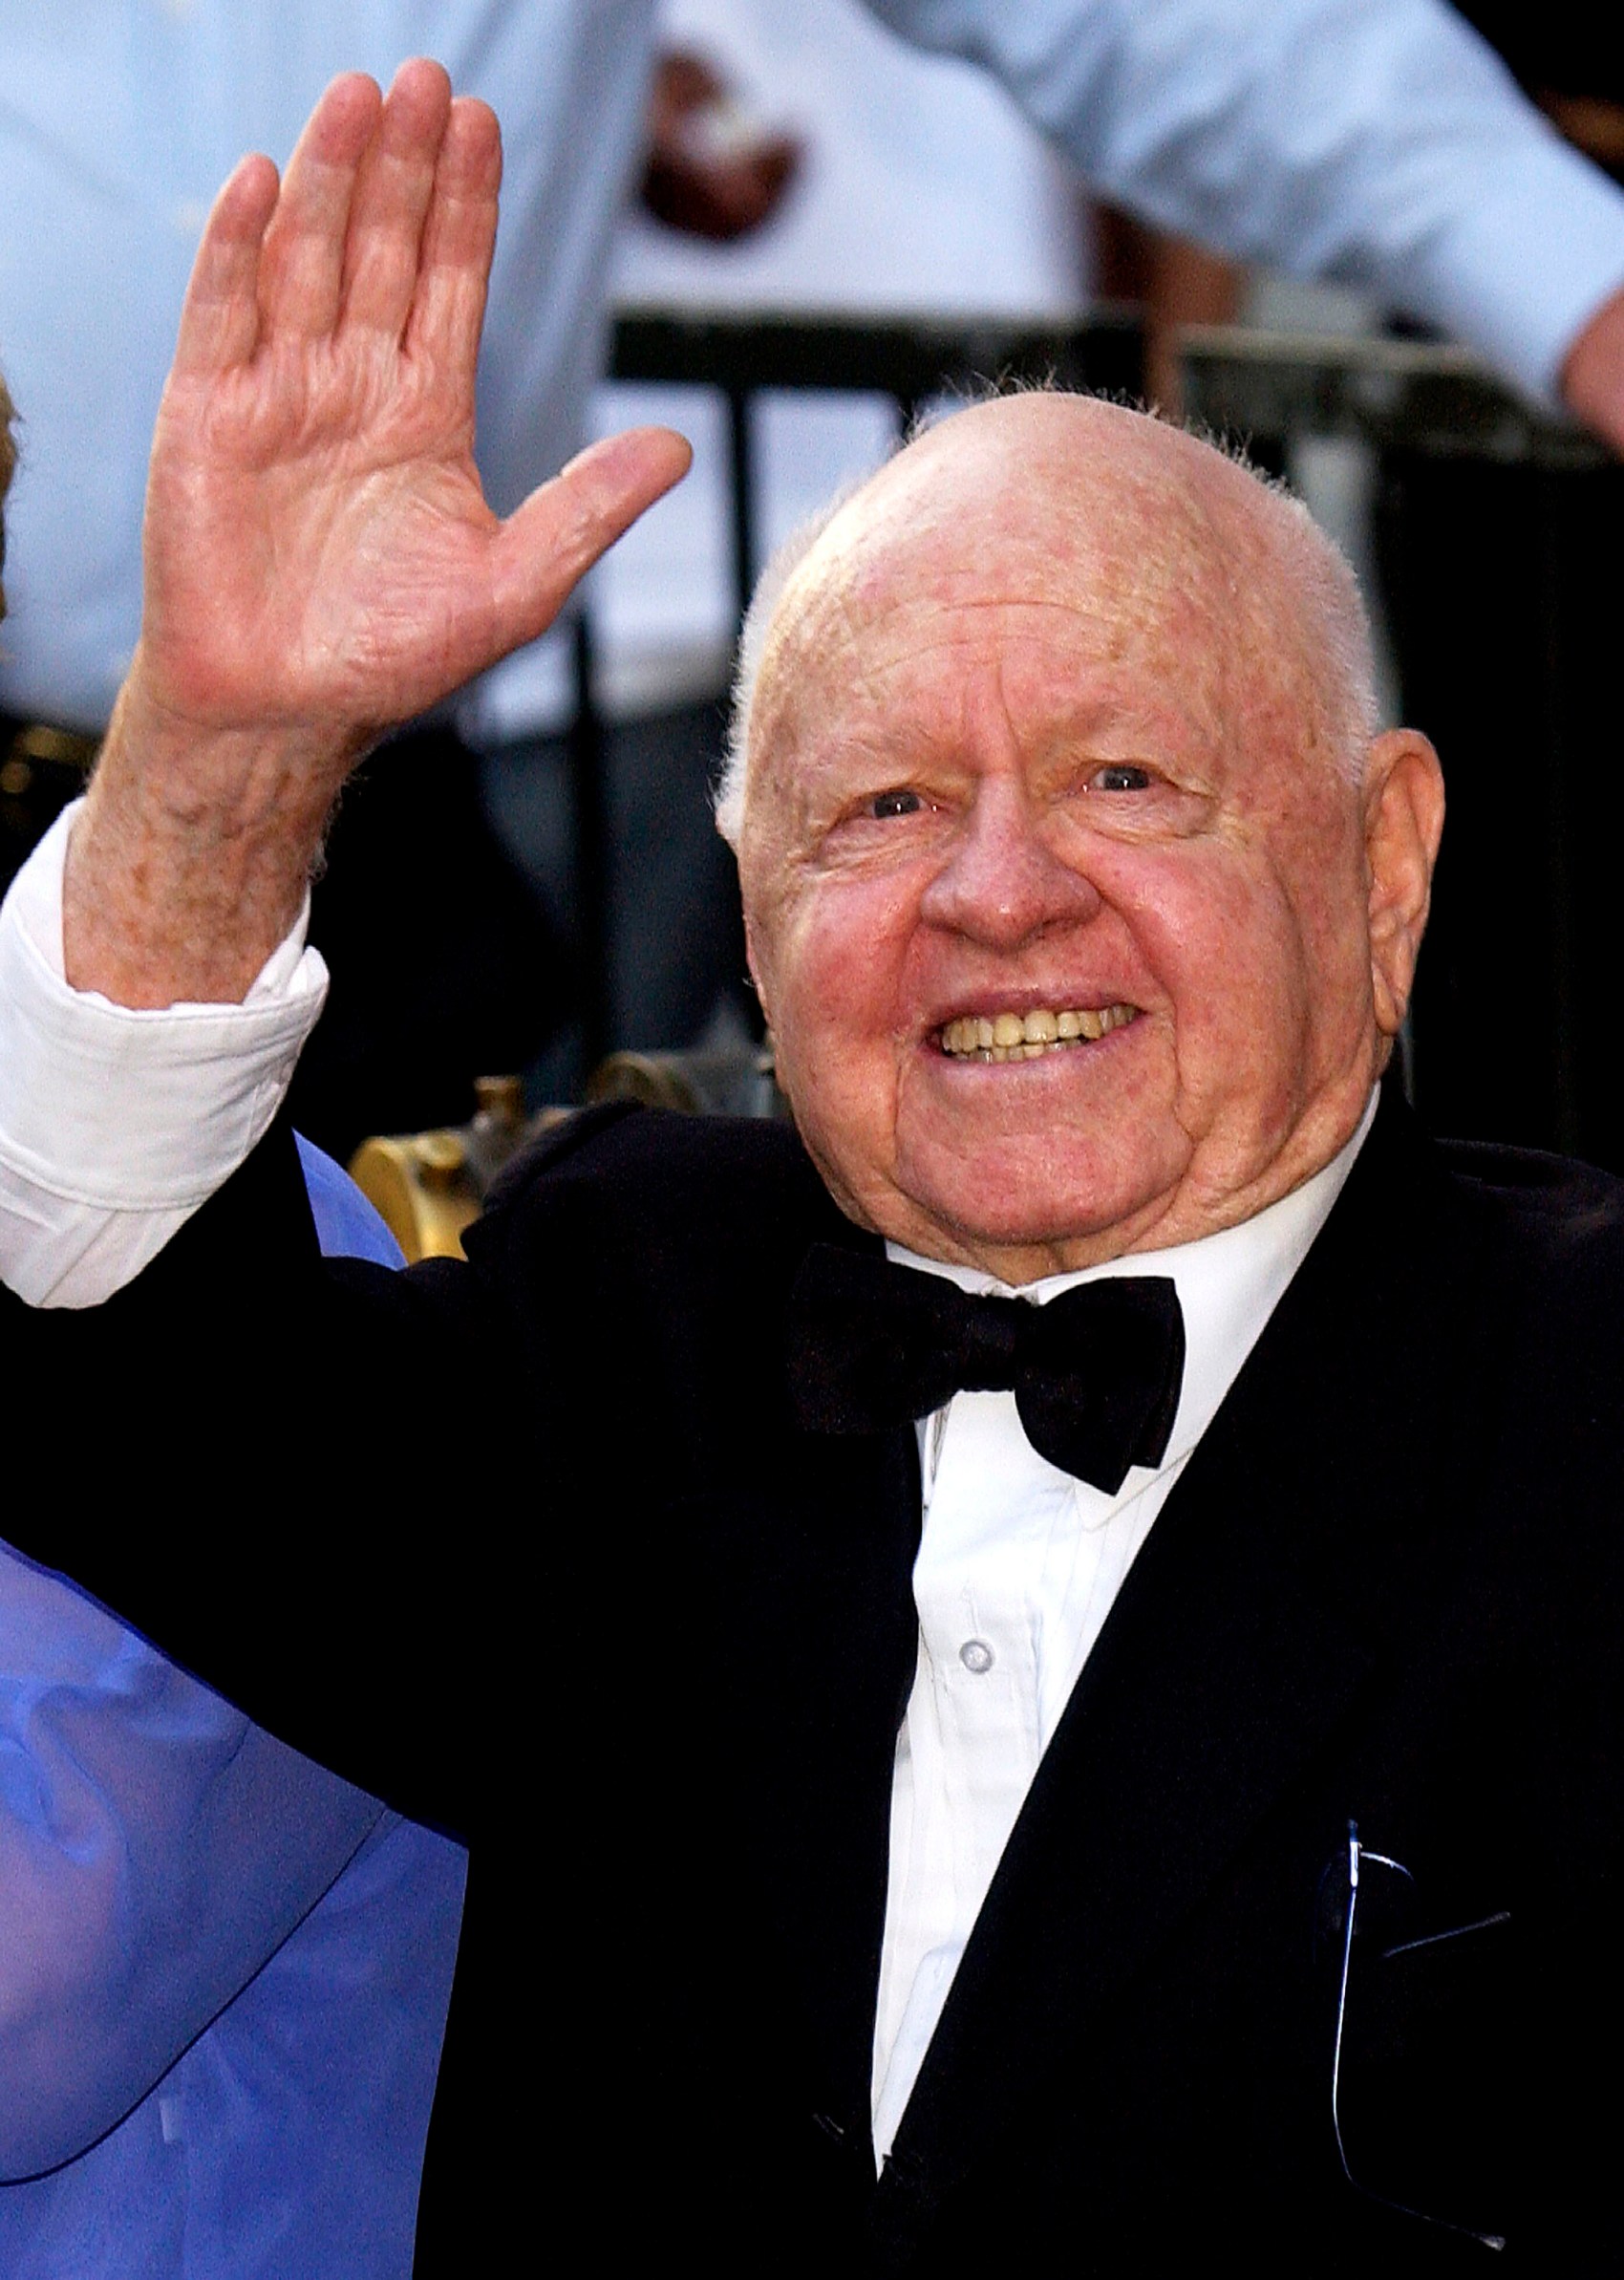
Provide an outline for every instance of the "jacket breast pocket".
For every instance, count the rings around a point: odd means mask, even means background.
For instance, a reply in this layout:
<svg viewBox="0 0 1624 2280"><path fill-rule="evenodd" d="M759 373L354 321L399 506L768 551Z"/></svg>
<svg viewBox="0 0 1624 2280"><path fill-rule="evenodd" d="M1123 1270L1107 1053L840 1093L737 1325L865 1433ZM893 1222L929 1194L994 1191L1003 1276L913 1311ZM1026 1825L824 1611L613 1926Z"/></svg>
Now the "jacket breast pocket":
<svg viewBox="0 0 1624 2280"><path fill-rule="evenodd" d="M1333 1945L1339 1984L1333 2068L1333 2114L1340 2158L1349 2179L1362 2193L1418 2220L1499 2246L1516 2238L1520 2215L1519 2172L1528 2143L1520 2108L1529 2095L1528 1997L1518 1923L1506 1905L1461 1906L1458 1894L1438 1912L1428 1912L1426 1894L1399 1863L1366 1851L1351 1913L1344 1909Z"/></svg>

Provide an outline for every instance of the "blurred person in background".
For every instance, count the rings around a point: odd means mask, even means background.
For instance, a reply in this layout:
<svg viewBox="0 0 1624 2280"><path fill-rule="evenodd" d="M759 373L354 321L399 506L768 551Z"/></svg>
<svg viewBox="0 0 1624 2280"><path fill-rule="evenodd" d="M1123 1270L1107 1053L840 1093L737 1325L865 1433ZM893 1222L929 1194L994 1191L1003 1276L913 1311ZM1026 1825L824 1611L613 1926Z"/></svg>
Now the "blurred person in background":
<svg viewBox="0 0 1624 2280"><path fill-rule="evenodd" d="M708 73L680 82L708 149L787 152L792 135L806 146L776 204L747 177L751 232L705 226L701 204L656 196L629 212L616 236L610 290L620 306L717 312L744 320L771 315L1076 322L1096 298L1138 303L1145 316L1146 395L1177 415L1179 328L1234 319L1248 296L1244 269L1105 202L1079 211L1079 173L1001 87L959 57L924 54L890 36L861 0L663 0L660 35ZM671 420L694 441L691 478L638 526L589 580L600 707L607 721L614 1041L647 1047L689 1042L738 1002L739 960L731 873L708 837L702 782L716 759L736 607L729 540L730 464L723 399L715 390L640 383L601 390L593 421L602 434L634 419ZM831 491L870 470L891 445L895 414L889 398L783 390L758 393L751 404L757 522L762 557ZM514 860L560 899L569 850L565 776L514 745L485 766L492 816ZM1321 482L1324 456L1303 470L1311 501L1362 561L1369 512L1361 493L1350 513L1345 481ZM1261 11L1233 6L1225 12L1237 36Z"/></svg>
<svg viewBox="0 0 1624 2280"><path fill-rule="evenodd" d="M1522 86L1566 138L1616 180L1624 180L1624 34L1615 12L1568 0L1535 8L1521 0L1462 0L1461 12L1500 54Z"/></svg>

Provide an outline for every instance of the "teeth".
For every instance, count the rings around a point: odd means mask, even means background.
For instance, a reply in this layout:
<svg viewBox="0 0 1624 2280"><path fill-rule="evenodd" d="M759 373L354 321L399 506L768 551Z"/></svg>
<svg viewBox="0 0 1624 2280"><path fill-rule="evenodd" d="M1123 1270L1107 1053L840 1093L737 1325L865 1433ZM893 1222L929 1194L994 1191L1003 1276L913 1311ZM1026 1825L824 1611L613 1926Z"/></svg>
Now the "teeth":
<svg viewBox="0 0 1624 2280"><path fill-rule="evenodd" d="M941 1032L941 1049L951 1057L973 1057L993 1063L1036 1059L1076 1043L1096 1041L1137 1019L1139 1008L1125 1002L1100 1008L1036 1009L1022 1016L1005 1012L994 1017L964 1015L947 1022Z"/></svg>

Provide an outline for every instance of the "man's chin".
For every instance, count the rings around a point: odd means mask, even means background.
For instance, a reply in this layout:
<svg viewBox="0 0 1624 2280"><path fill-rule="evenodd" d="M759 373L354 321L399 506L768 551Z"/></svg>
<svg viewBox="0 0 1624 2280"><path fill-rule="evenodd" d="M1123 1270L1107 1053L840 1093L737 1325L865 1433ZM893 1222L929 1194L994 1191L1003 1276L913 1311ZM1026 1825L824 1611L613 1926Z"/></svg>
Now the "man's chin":
<svg viewBox="0 0 1624 2280"><path fill-rule="evenodd" d="M1167 1209L1175 1180L1156 1181L1143 1159L1129 1167L1076 1144L1058 1149L1051 1135L1040 1141L1002 1141L961 1157L937 1149L924 1149L899 1162L896 1224L881 1231L924 1256L978 1263L1007 1280L1024 1280L1098 1262L1141 1242Z"/></svg>

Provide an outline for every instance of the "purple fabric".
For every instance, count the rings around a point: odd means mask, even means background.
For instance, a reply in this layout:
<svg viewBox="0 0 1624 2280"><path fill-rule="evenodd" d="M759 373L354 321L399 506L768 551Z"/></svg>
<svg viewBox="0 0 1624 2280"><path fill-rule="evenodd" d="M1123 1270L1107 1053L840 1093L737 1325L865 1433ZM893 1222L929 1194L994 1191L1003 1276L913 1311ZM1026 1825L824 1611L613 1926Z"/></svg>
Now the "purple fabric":
<svg viewBox="0 0 1624 2280"><path fill-rule="evenodd" d="M0 2276L16 2280L404 2280L410 2270L419 2173L459 1932L466 1860L459 1846L399 1818L279 1743L166 1661L75 1587L0 1549ZM324 1253L404 1263L383 1221L335 1163L301 1139L307 1185Z"/></svg>
<svg viewBox="0 0 1624 2280"><path fill-rule="evenodd" d="M294 1135L322 1252L325 1256L358 1258L397 1269L406 1263L402 1249L376 1210L337 1162L302 1135Z"/></svg>

